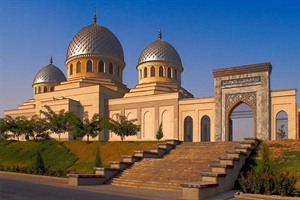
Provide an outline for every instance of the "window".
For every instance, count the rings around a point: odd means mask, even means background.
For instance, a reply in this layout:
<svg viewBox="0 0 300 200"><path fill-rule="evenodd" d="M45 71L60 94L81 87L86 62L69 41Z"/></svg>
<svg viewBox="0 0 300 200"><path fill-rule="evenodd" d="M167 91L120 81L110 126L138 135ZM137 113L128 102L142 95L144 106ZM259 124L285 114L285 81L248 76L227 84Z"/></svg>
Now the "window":
<svg viewBox="0 0 300 200"><path fill-rule="evenodd" d="M109 63L109 74L113 74L113 64L111 63Z"/></svg>
<svg viewBox="0 0 300 200"><path fill-rule="evenodd" d="M81 62L79 60L76 65L76 73L80 73L81 71Z"/></svg>
<svg viewBox="0 0 300 200"><path fill-rule="evenodd" d="M167 69L167 77L170 78L171 78L171 68L169 66Z"/></svg>
<svg viewBox="0 0 300 200"><path fill-rule="evenodd" d="M160 66L159 69L159 77L163 77L164 75L163 71L164 71L162 66Z"/></svg>
<svg viewBox="0 0 300 200"><path fill-rule="evenodd" d="M103 61L99 61L98 64L98 72L104 72L104 65Z"/></svg>
<svg viewBox="0 0 300 200"><path fill-rule="evenodd" d="M147 68L145 66L144 71L144 78L148 77L147 76Z"/></svg>
<svg viewBox="0 0 300 200"><path fill-rule="evenodd" d="M174 73L174 78L177 79L178 78L177 71L175 68Z"/></svg>
<svg viewBox="0 0 300 200"><path fill-rule="evenodd" d="M155 75L155 67L153 65L151 68L151 74L150 72L151 77L154 77Z"/></svg>
<svg viewBox="0 0 300 200"><path fill-rule="evenodd" d="M73 73L73 64L71 64L69 70L69 74L72 75Z"/></svg>
<svg viewBox="0 0 300 200"><path fill-rule="evenodd" d="M38 93L41 93L41 87L38 87Z"/></svg>
<svg viewBox="0 0 300 200"><path fill-rule="evenodd" d="M187 142L192 142L193 140L193 119L189 116L187 116L184 120L184 141Z"/></svg>
<svg viewBox="0 0 300 200"><path fill-rule="evenodd" d="M51 88L50 86L50 91L54 91L54 86L52 86Z"/></svg>
<svg viewBox="0 0 300 200"><path fill-rule="evenodd" d="M288 116L286 112L282 110L283 111L278 112L276 116L276 140L288 139Z"/></svg>
<svg viewBox="0 0 300 200"><path fill-rule="evenodd" d="M120 67L118 65L117 70L117 74L119 78L120 76Z"/></svg>
<svg viewBox="0 0 300 200"><path fill-rule="evenodd" d="M142 78L142 70L139 70L139 76L141 80Z"/></svg>
<svg viewBox="0 0 300 200"><path fill-rule="evenodd" d="M48 87L44 86L44 92L47 92L47 88Z"/></svg>
<svg viewBox="0 0 300 200"><path fill-rule="evenodd" d="M93 71L92 67L93 69L92 65L92 61L90 60L88 60L87 63L86 68L86 72L92 72Z"/></svg>

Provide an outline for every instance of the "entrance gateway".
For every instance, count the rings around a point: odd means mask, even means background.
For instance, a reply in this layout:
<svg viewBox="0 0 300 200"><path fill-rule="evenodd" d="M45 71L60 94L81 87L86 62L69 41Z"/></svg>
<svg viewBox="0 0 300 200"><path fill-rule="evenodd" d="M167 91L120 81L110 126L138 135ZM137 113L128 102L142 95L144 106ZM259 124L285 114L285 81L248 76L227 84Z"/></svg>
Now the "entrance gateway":
<svg viewBox="0 0 300 200"><path fill-rule="evenodd" d="M230 141L233 137L231 115L234 109L241 104L246 104L253 111L253 133L252 137L256 137L260 139L266 140L270 139L270 90L270 76L272 68L271 63L261 63L252 65L237 67L213 70L215 86L215 139L218 141Z"/></svg>

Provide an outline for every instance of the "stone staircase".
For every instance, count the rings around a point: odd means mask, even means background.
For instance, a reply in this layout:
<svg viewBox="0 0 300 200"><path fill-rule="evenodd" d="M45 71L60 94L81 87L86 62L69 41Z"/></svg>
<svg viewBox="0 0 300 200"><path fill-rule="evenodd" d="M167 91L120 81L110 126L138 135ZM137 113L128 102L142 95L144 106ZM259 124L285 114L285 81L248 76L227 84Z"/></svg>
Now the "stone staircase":
<svg viewBox="0 0 300 200"><path fill-rule="evenodd" d="M171 151L169 154L162 158L145 158L139 162L136 162L127 169L119 174L119 176L111 180L111 184L114 185L130 187L138 187L158 189L183 191L182 190L181 184L189 182L197 182L201 181L201 177L200 172L212 172L212 168L209 164L216 165L219 163L219 158L227 156L226 152L234 150L236 146L240 146L239 142L207 142L197 143L185 142L180 145L176 146L176 149Z"/></svg>

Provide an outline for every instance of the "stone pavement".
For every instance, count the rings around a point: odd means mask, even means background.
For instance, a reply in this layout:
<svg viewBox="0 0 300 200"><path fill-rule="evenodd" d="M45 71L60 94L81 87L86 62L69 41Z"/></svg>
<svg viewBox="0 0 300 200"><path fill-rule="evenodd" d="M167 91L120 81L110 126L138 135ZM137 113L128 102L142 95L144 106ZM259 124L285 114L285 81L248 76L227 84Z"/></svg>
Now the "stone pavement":
<svg viewBox="0 0 300 200"><path fill-rule="evenodd" d="M134 188L121 187L109 185L91 186L82 186L76 187L70 186L66 183L68 182L67 178L61 178L42 176L25 174L6 172L0 171L0 199L7 200L20 200L41 199L45 200L56 199L86 199L90 200L95 199L129 199L154 199L167 199L173 200L181 198L181 192L171 191L165 191L148 189Z"/></svg>

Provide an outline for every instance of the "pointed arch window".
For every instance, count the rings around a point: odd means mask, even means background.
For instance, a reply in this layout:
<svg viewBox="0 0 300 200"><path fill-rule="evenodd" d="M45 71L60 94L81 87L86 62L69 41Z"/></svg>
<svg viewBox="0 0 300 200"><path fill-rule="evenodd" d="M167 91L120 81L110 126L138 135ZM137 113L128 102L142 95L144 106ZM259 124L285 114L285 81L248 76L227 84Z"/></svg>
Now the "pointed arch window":
<svg viewBox="0 0 300 200"><path fill-rule="evenodd" d="M86 72L92 72L93 71L92 68L92 62L93 61L89 60L87 62L86 68Z"/></svg>
<svg viewBox="0 0 300 200"><path fill-rule="evenodd" d="M41 87L38 87L38 93L41 93Z"/></svg>
<svg viewBox="0 0 300 200"><path fill-rule="evenodd" d="M151 70L150 73L151 71L150 76L153 77L155 76L155 67L153 66L151 66Z"/></svg>
<svg viewBox="0 0 300 200"><path fill-rule="evenodd" d="M104 72L104 62L103 61L99 61L98 64L98 72Z"/></svg>
<svg viewBox="0 0 300 200"><path fill-rule="evenodd" d="M167 69L167 77L170 78L171 78L171 68L169 66Z"/></svg>
<svg viewBox="0 0 300 200"><path fill-rule="evenodd" d="M50 87L50 90L51 92L54 91L54 86Z"/></svg>
<svg viewBox="0 0 300 200"><path fill-rule="evenodd" d="M71 64L69 70L69 74L72 75L73 73L73 64Z"/></svg>
<svg viewBox="0 0 300 200"><path fill-rule="evenodd" d="M76 73L80 73L81 71L81 62L79 60L76 65Z"/></svg>
<svg viewBox="0 0 300 200"><path fill-rule="evenodd" d="M144 78L148 77L147 76L147 68L145 66L144 71Z"/></svg>
<svg viewBox="0 0 300 200"><path fill-rule="evenodd" d="M140 68L139 73L139 78L142 79L142 70Z"/></svg>
<svg viewBox="0 0 300 200"><path fill-rule="evenodd" d="M163 70L164 72L163 66L160 66L159 69L159 77L163 77L164 75Z"/></svg>
<svg viewBox="0 0 300 200"><path fill-rule="evenodd" d="M118 65L117 70L117 74L119 78L120 76L120 67Z"/></svg>
<svg viewBox="0 0 300 200"><path fill-rule="evenodd" d="M114 69L113 68L113 64L111 63L109 63L109 74L113 74Z"/></svg>
<svg viewBox="0 0 300 200"><path fill-rule="evenodd" d="M48 87L44 86L44 92L47 92L47 88Z"/></svg>

